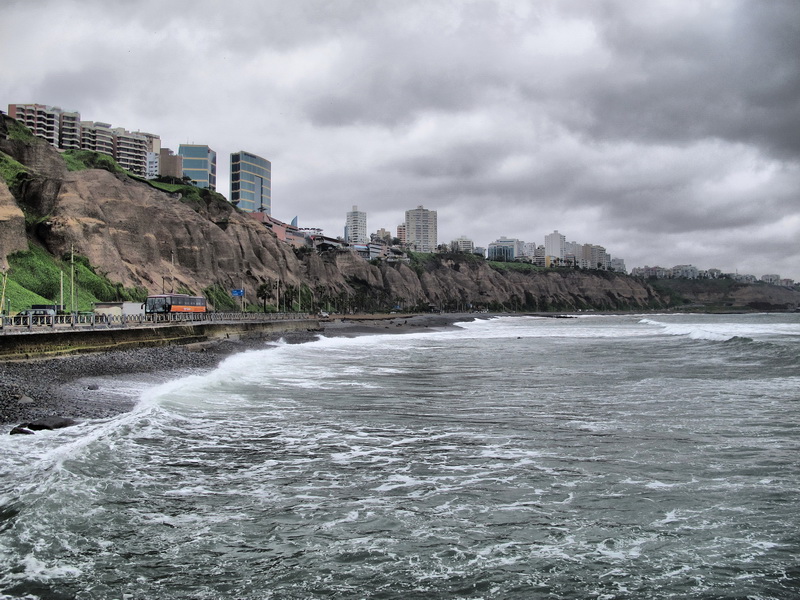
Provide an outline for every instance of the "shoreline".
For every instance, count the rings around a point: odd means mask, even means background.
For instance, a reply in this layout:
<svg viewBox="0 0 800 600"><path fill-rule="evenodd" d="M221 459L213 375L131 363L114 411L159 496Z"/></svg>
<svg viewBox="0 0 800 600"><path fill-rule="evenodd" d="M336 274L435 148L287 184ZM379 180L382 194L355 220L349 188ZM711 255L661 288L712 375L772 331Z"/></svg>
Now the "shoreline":
<svg viewBox="0 0 800 600"><path fill-rule="evenodd" d="M7 433L16 426L49 417L58 417L79 421L108 418L128 412L138 404L142 387L161 383L189 375L212 371L228 356L250 350L267 348L269 344L282 339L289 343L303 343L317 339L320 335L328 337L355 337L363 335L396 334L444 328L479 318L493 318L492 314L451 313L441 314L354 315L334 317L321 323L325 328L319 332L287 332L252 338L183 345L171 345L125 350L103 351L57 357L0 362L0 435Z"/></svg>

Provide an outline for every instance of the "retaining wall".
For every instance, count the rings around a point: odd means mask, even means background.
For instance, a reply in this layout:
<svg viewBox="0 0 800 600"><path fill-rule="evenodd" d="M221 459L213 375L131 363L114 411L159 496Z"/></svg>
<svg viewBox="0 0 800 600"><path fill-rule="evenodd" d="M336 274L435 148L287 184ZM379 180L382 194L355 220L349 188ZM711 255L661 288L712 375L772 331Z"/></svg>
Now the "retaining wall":
<svg viewBox="0 0 800 600"><path fill-rule="evenodd" d="M189 344L224 339L236 339L258 337L297 331L316 331L322 329L317 319L305 320L225 323L202 323L179 325L163 325L125 329L52 330L41 332L0 335L0 359L31 358L86 352L175 344Z"/></svg>

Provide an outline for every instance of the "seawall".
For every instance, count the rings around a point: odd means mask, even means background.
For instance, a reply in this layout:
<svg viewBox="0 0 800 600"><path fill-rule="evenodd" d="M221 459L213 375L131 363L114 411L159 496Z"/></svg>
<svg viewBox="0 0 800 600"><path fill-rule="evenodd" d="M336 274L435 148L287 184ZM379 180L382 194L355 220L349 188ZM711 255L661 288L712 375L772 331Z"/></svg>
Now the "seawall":
<svg viewBox="0 0 800 600"><path fill-rule="evenodd" d="M290 332L323 330L317 319L301 319L289 321L248 322L230 323L200 323L114 329L54 330L30 333L8 334L0 336L0 360L42 358L79 353L169 345L173 344L182 345L228 339L260 338Z"/></svg>

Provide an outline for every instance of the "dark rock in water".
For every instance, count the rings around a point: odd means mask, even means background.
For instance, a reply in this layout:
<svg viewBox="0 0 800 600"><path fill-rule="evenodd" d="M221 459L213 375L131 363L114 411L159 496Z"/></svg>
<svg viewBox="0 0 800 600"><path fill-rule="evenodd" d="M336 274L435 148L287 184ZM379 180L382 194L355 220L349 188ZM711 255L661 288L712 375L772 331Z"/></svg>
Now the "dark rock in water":
<svg viewBox="0 0 800 600"><path fill-rule="evenodd" d="M24 423L14 428L10 434L30 434L36 431L47 430L54 430L74 425L78 422L69 418L52 416L47 417L28 423Z"/></svg>
<svg viewBox="0 0 800 600"><path fill-rule="evenodd" d="M35 433L34 432L28 429L23 426L16 426L18 427L14 427L10 432L10 435L20 434L27 435L32 435Z"/></svg>
<svg viewBox="0 0 800 600"><path fill-rule="evenodd" d="M67 427L78 423L74 419L63 417L52 416L50 417L45 417L32 422L28 424L28 428L35 431L40 430L52 430Z"/></svg>
<svg viewBox="0 0 800 600"><path fill-rule="evenodd" d="M90 384L87 389L90 390L99 390L99 385L97 384Z"/></svg>

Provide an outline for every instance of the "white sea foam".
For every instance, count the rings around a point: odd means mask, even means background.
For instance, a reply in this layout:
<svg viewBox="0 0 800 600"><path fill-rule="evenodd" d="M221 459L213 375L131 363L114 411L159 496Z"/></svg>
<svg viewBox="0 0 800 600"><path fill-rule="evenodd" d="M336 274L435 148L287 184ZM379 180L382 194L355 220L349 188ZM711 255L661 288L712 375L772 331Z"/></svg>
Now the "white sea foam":
<svg viewBox="0 0 800 600"><path fill-rule="evenodd" d="M800 336L800 324L783 323L764 320L747 322L706 315L700 315L693 317L689 315L681 315L680 317L669 319L665 318L659 319L644 318L639 321L640 324L659 328L662 334L670 336L684 336L691 339L715 341L727 341L735 338L750 339L758 339L774 337Z"/></svg>

